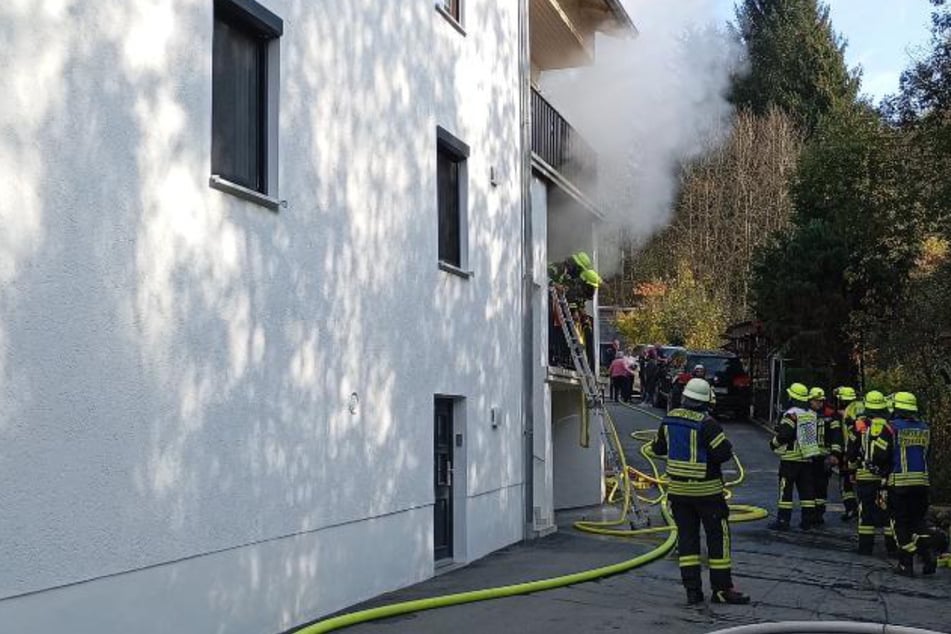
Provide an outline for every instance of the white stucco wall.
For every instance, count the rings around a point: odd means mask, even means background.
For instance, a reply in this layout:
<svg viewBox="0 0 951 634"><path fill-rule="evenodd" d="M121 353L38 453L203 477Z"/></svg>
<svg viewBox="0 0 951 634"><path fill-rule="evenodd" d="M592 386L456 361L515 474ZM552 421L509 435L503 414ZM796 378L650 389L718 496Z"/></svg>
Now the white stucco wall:
<svg viewBox="0 0 951 634"><path fill-rule="evenodd" d="M518 67L516 3L468 0L463 37L427 2L266 0L262 3L285 21L281 42L279 196L288 202L277 214L210 188L212 3L205 0L145 0L133 3L11 0L0 5L5 44L0 50L0 167L8 190L0 200L0 607L0 623L37 623L16 631L44 632L65 621L77 631L116 631L137 621L137 632L168 631L169 605L181 606L179 632L273 632L432 574L432 498L433 394L464 396L463 555L471 560L521 538L522 490L520 323ZM435 130L439 124L469 144L469 280L437 270ZM505 415L502 426L489 425L493 406ZM360 395L357 415L346 408L352 392ZM489 184L490 166L498 174L498 187Z"/></svg>

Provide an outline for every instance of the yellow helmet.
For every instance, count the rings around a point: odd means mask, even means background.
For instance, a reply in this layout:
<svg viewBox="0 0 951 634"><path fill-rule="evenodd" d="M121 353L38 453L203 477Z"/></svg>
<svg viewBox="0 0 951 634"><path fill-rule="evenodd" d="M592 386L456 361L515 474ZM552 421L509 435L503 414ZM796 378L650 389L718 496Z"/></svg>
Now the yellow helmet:
<svg viewBox="0 0 951 634"><path fill-rule="evenodd" d="M840 401L845 402L855 401L857 399L857 395L855 389L851 387L846 386L842 386L835 389L834 394Z"/></svg>
<svg viewBox="0 0 951 634"><path fill-rule="evenodd" d="M809 392L809 400L825 400L825 394L824 390L820 387L812 387Z"/></svg>
<svg viewBox="0 0 951 634"><path fill-rule="evenodd" d="M793 400L801 402L807 402L809 399L809 391L807 387L801 383L793 383L787 390L787 395Z"/></svg>
<svg viewBox="0 0 951 634"><path fill-rule="evenodd" d="M587 253L581 251L574 253L571 257L575 264L577 264L581 269L586 270L590 269L592 267L592 263L590 258Z"/></svg>
<svg viewBox="0 0 951 634"><path fill-rule="evenodd" d="M896 392L893 397L894 409L909 412L917 412L918 409L916 396L912 393L908 392Z"/></svg>
<svg viewBox="0 0 951 634"><path fill-rule="evenodd" d="M867 411L879 411L888 409L888 404L883 394L880 391L875 390L867 392L864 399L864 406Z"/></svg>
<svg viewBox="0 0 951 634"><path fill-rule="evenodd" d="M582 280L595 289L599 288L602 281L600 277L593 269L587 269L582 271L580 276Z"/></svg>

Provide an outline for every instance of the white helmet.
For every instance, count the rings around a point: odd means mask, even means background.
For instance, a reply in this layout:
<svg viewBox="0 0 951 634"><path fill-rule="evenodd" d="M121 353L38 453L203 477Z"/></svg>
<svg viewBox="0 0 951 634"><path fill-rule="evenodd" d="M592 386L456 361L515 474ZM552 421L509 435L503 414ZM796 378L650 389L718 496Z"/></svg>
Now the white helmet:
<svg viewBox="0 0 951 634"><path fill-rule="evenodd" d="M692 378L687 383L683 391L682 397L703 403L709 403L712 399L712 392L709 384L706 380L699 378Z"/></svg>

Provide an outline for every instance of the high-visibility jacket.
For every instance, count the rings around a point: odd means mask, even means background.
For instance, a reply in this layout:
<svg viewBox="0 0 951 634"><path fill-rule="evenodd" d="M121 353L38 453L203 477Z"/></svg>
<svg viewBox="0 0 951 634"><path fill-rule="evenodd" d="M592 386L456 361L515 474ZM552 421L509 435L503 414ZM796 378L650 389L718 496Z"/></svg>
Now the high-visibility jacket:
<svg viewBox="0 0 951 634"><path fill-rule="evenodd" d="M817 442L819 450L818 455L825 457L837 451L838 443L835 430L838 426L838 421L835 420L835 410L824 405L817 413Z"/></svg>
<svg viewBox="0 0 951 634"><path fill-rule="evenodd" d="M929 486L929 477L927 456L930 444L930 431L926 422L920 420L897 417L891 420L889 426L874 440L872 449L874 462L887 474L887 484L894 487L915 486Z"/></svg>
<svg viewBox="0 0 951 634"><path fill-rule="evenodd" d="M666 471L670 481L668 494L694 497L723 494L723 483L721 465L732 458L732 446L718 423L705 413L684 408L670 410L662 421L656 438L650 448L654 455L667 457Z"/></svg>
<svg viewBox="0 0 951 634"><path fill-rule="evenodd" d="M856 481L877 482L882 480L881 475L873 472L872 451L874 441L888 428L888 422L884 417L863 415L856 420L852 427L852 432L854 440L850 447L850 462L856 463Z"/></svg>
<svg viewBox="0 0 951 634"><path fill-rule="evenodd" d="M793 462L806 462L820 454L818 434L818 419L815 412L797 407L793 407L786 411L777 426L774 437L770 441L770 448L780 456L782 461Z"/></svg>
<svg viewBox="0 0 951 634"><path fill-rule="evenodd" d="M858 436L855 430L855 422L864 412L864 403L858 400L850 403L841 413L841 449L844 461L844 468L848 471L855 471L858 467L858 460L852 456L856 455L855 445L858 441Z"/></svg>

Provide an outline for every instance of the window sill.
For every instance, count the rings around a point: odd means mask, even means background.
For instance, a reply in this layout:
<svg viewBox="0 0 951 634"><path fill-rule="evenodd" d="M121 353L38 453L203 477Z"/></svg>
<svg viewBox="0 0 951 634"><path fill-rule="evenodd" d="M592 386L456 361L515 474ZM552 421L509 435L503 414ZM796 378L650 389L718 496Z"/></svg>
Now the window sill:
<svg viewBox="0 0 951 634"><path fill-rule="evenodd" d="M210 187L217 190L234 195L238 197L265 207L272 211L276 212L281 205L281 201L277 199L232 182L217 175L211 175L209 182Z"/></svg>
<svg viewBox="0 0 951 634"><path fill-rule="evenodd" d="M461 35L466 36L466 32L462 24L443 7L441 3L437 2L435 6L436 11L444 17Z"/></svg>
<svg viewBox="0 0 951 634"><path fill-rule="evenodd" d="M439 261L438 264L439 269L451 274L467 279L471 278L474 273L472 270L467 271L443 261Z"/></svg>

